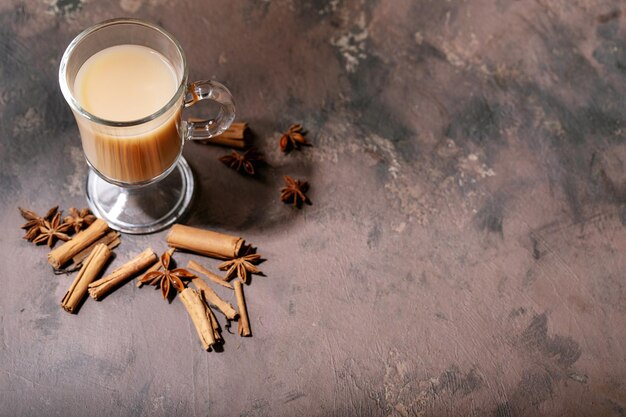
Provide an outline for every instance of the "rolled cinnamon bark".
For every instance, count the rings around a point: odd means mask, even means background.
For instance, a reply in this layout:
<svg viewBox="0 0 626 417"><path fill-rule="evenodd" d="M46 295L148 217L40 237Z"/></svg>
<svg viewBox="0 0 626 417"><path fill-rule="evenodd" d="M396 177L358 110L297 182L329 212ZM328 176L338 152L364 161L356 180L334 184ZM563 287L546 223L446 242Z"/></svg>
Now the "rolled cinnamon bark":
<svg viewBox="0 0 626 417"><path fill-rule="evenodd" d="M202 143L220 145L241 149L246 147L248 142L247 140L246 133L248 126L246 122L234 122L227 130L220 135L212 138L199 141Z"/></svg>
<svg viewBox="0 0 626 417"><path fill-rule="evenodd" d="M103 219L98 219L86 229L80 232L67 242L51 251L48 255L48 262L56 269L60 268L77 254L97 240L109 230L108 224Z"/></svg>
<svg viewBox="0 0 626 417"><path fill-rule="evenodd" d="M200 278L194 277L191 282L198 290L202 291L204 296L208 303L213 305L217 307L229 320L233 320L236 317L237 313L233 306L229 303L220 298L210 286L204 281Z"/></svg>
<svg viewBox="0 0 626 417"><path fill-rule="evenodd" d="M110 230L100 238L95 241L89 246L78 253L72 257L72 264L78 264L88 257L92 250L95 246L102 243L106 245L111 250L117 247L121 242L120 236L121 236L119 232L112 230Z"/></svg>
<svg viewBox="0 0 626 417"><path fill-rule="evenodd" d="M209 307L205 303L203 300L200 292L190 288L186 288L178 294L193 322L201 342L204 350L208 350L212 346L216 344L216 340L214 334L214 328L211 319Z"/></svg>
<svg viewBox="0 0 626 417"><path fill-rule="evenodd" d="M195 271L200 273L204 275L212 281L220 285L233 290L233 286L231 284L193 260L190 260L187 265L187 268Z"/></svg>
<svg viewBox="0 0 626 417"><path fill-rule="evenodd" d="M243 139L248 126L247 122L233 122L229 128L217 137L233 139Z"/></svg>
<svg viewBox="0 0 626 417"><path fill-rule="evenodd" d="M142 274L137 277L136 288L140 288L144 285L141 281L142 278L149 273L152 272L156 271L161 269L162 265L160 259L158 259L156 263L155 263ZM171 248L166 251L170 256L174 253L175 249Z"/></svg>
<svg viewBox="0 0 626 417"><path fill-rule="evenodd" d="M243 149L247 146L248 142L244 139L233 139L225 137L216 136L216 137L203 141L202 142L207 144L218 145L224 146L232 148Z"/></svg>
<svg viewBox="0 0 626 417"><path fill-rule="evenodd" d="M111 251L121 244L120 233L116 231L110 230L110 231L92 243L87 247L74 256L72 258L72 263L66 267L55 271L58 274L72 272L81 268L85 259L89 256L95 246L101 243L105 244Z"/></svg>
<svg viewBox="0 0 626 417"><path fill-rule="evenodd" d="M171 229L166 239L168 245L177 249L182 249L216 258L225 259L229 259L237 257L244 243L243 238L228 235L207 230L176 224Z"/></svg>
<svg viewBox="0 0 626 417"><path fill-rule="evenodd" d="M210 318L213 331L214 339L215 337L216 342L220 342L223 340L221 336L221 329L216 317L209 305L205 302L205 305L206 303Z"/></svg>
<svg viewBox="0 0 626 417"><path fill-rule="evenodd" d="M159 259L158 261L151 266L140 275L137 278L135 285L137 288L141 288L144 284L140 280L147 274L161 269L161 263Z"/></svg>
<svg viewBox="0 0 626 417"><path fill-rule="evenodd" d="M64 310L71 313L76 313L79 305L84 299L87 294L88 286L101 272L111 254L111 252L107 245L101 243L95 245L88 257L83 263L82 267L75 278L69 289L61 301L61 305Z"/></svg>
<svg viewBox="0 0 626 417"><path fill-rule="evenodd" d="M239 311L239 315L238 330L240 336L246 337L251 336L251 332L246 304L243 292L243 283L239 280L234 281L234 289L237 301Z"/></svg>
<svg viewBox="0 0 626 417"><path fill-rule="evenodd" d="M89 284L88 291L91 297L98 301L100 299L113 289L120 285L126 280L144 270L157 261L157 255L153 252L151 248L148 248L127 263L121 266L105 277L93 282Z"/></svg>

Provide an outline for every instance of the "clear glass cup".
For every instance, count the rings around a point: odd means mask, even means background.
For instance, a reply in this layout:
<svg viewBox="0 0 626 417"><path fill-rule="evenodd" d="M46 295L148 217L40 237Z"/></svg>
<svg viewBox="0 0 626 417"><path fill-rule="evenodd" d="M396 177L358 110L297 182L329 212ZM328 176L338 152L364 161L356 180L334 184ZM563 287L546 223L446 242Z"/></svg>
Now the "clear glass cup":
<svg viewBox="0 0 626 417"><path fill-rule="evenodd" d="M190 204L194 188L193 176L188 164L182 156L184 140L209 139L222 133L230 126L235 116L234 100L227 88L218 82L207 80L188 83L188 69L184 52L173 36L155 25L134 19L112 19L86 29L69 44L62 58L59 71L60 88L74 115L79 129L83 148L89 168L86 191L88 204L94 214L106 220L112 228L128 233L139 234L155 232L172 224L183 215ZM166 105L154 113L141 119L121 122L103 119L85 110L74 95L74 81L83 63L97 52L112 46L126 44L146 46L162 54L174 68L178 84L177 90ZM219 105L218 115L212 118L183 120L183 109L202 100L211 100Z"/></svg>

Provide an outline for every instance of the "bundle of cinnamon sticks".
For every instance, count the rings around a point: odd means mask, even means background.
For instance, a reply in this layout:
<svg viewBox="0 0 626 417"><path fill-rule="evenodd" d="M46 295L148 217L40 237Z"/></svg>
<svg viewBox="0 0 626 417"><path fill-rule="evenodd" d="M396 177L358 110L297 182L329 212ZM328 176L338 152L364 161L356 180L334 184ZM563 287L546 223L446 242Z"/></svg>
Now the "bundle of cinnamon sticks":
<svg viewBox="0 0 626 417"><path fill-rule="evenodd" d="M138 277L137 286L147 283L164 285L166 280L182 268L169 270L169 259L176 249L219 259L237 260L245 246L248 254L250 246L246 246L243 238L182 225L174 225L167 236L166 241L170 248L161 260L151 248L145 250L100 279L111 258L113 248L119 244L119 233L110 230L105 221L98 219L94 223L70 240L49 253L48 260L56 271L69 264L81 266L79 271L61 302L62 308L71 313L77 313L80 305L89 296L95 300L101 300L108 294L121 286L131 279ZM194 273L184 270L190 278L195 290L184 284L178 288L179 297L193 322L204 349L208 350L223 342L220 325L211 307L217 308L228 321L238 320L239 336L252 336L241 277L232 283L195 261L191 259L186 267ZM210 286L209 282L233 290L237 308L220 297ZM117 245L110 245L114 240ZM167 259L167 266L162 260ZM201 278L201 274L208 282ZM159 279L146 279L153 277Z"/></svg>
<svg viewBox="0 0 626 417"><path fill-rule="evenodd" d="M247 309L243 292L242 281L238 278L234 283L234 287L225 279L218 276L191 259L186 267L205 276L211 281L227 288L234 289L237 303L238 311L233 308L231 304L221 299L208 283L196 275L191 282L196 288L199 295L194 297L203 299L209 314L205 314L204 324L198 324L195 320L196 328L201 340L210 339L207 329L212 329L215 333L215 317L210 309L209 304L218 308L229 321L239 318L238 327L240 336L251 336L250 326ZM182 225L174 225L168 235L166 240L171 247L220 259L232 259L240 256L246 242L241 238ZM200 303L187 301L192 295L182 296L188 289L181 293L181 300L187 305L192 317L202 317L197 307L191 307ZM190 308L196 309L192 316Z"/></svg>

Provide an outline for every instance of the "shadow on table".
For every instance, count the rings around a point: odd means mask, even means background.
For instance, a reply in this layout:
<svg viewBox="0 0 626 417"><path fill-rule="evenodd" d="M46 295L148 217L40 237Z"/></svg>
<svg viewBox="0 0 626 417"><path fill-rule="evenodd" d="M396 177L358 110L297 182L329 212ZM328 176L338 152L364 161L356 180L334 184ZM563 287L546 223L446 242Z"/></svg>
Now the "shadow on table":
<svg viewBox="0 0 626 417"><path fill-rule="evenodd" d="M191 166L196 184L194 197L187 215L181 222L190 226L207 227L222 227L228 229L241 231L253 229L271 229L285 225L298 218L295 214L299 210L283 203L280 199L280 189L285 186L283 176L287 175L310 182L314 172L313 163L297 152L312 152L315 148L305 148L301 151L292 151L292 154L281 154L271 162L261 162L254 177L241 174L219 162L218 158L231 152L230 148L192 143L186 146L185 155ZM271 152L275 156L279 138L266 138L262 141L253 131L253 145L263 153Z"/></svg>

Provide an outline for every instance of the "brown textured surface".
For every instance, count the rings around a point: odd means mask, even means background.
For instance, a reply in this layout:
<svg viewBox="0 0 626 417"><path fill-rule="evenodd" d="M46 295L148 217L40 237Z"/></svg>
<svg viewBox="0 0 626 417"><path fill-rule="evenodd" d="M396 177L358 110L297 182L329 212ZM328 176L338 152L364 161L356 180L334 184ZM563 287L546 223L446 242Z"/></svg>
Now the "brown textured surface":
<svg viewBox="0 0 626 417"><path fill-rule="evenodd" d="M126 0L103 2L72 0L10 0L0 3L0 236L2 267L0 301L0 414L8 416L146 416L150 415L237 416L622 416L626 414L626 146L626 15L621 1L578 0L374 1L203 1ZM192 78L212 77L225 82L236 96L240 119L248 121L269 163L259 179L242 178L215 160L227 150L190 143L184 150L200 184L188 223L245 237L268 259L246 293L254 337L246 339L226 333L223 353L204 353L180 302L165 304L157 292L128 284L99 303L88 299L77 316L65 313L58 305L72 278L53 275L45 259L46 250L20 240L18 205L41 212L53 204L84 206L83 185L86 171L75 124L56 84L58 61L66 45L80 30L100 20L121 15L134 16L159 23L178 37L188 54ZM297 212L277 201L284 174L310 181L312 205ZM276 148L280 133L295 121L304 123L314 147L284 157ZM111 269L149 245L162 252L165 233L124 239ZM216 288L226 298L228 289Z"/></svg>

